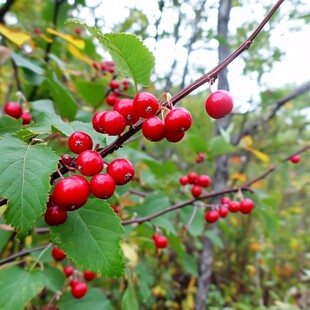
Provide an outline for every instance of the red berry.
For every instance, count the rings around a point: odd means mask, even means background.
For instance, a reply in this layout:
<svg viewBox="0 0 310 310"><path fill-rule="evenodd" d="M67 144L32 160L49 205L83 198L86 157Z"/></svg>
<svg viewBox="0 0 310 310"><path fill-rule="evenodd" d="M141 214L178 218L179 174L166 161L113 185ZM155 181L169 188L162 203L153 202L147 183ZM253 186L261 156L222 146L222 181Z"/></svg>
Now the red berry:
<svg viewBox="0 0 310 310"><path fill-rule="evenodd" d="M73 266L67 266L63 268L64 274L67 276L65 277L69 277L74 273L74 269Z"/></svg>
<svg viewBox="0 0 310 310"><path fill-rule="evenodd" d="M119 101L119 100L115 94L109 94L111 95L107 96L105 100L108 105L113 106Z"/></svg>
<svg viewBox="0 0 310 310"><path fill-rule="evenodd" d="M115 68L113 64L113 67L111 64L108 68L108 70L110 73L114 73L115 72Z"/></svg>
<svg viewBox="0 0 310 310"><path fill-rule="evenodd" d="M102 199L107 199L111 197L114 194L116 185L114 179L108 174L97 174L95 175L94 175L90 182L90 186L92 194L96 197Z"/></svg>
<svg viewBox="0 0 310 310"><path fill-rule="evenodd" d="M87 284L83 282L80 282L71 287L72 296L78 299L84 297L87 292L88 286L87 288Z"/></svg>
<svg viewBox="0 0 310 310"><path fill-rule="evenodd" d="M165 119L165 130L168 132L184 132L188 130L191 126L192 122L192 118L190 112L184 108L180 107L181 108L175 108L170 111L169 112L166 116Z"/></svg>
<svg viewBox="0 0 310 310"><path fill-rule="evenodd" d="M103 129L100 127L99 120L101 117L106 111L98 111L100 112L96 112L93 116L92 119L92 123L93 127L96 131L100 133L104 133Z"/></svg>
<svg viewBox="0 0 310 310"><path fill-rule="evenodd" d="M93 145L93 143L92 139L87 133L80 131L76 131L69 137L68 141L68 145L70 149L73 153L79 154L84 151L87 150L91 150Z"/></svg>
<svg viewBox="0 0 310 310"><path fill-rule="evenodd" d="M86 176L93 176L101 172L103 168L103 161L99 153L95 151L91 150L86 150L79 154L76 160L76 164L78 169L80 173Z"/></svg>
<svg viewBox="0 0 310 310"><path fill-rule="evenodd" d="M129 84L129 81L126 79L123 80L123 85L126 86L130 85Z"/></svg>
<svg viewBox="0 0 310 310"><path fill-rule="evenodd" d="M159 118L156 116L152 116L144 121L142 127L142 132L145 138L153 142L157 142L163 140L165 137L165 125L163 121Z"/></svg>
<svg viewBox="0 0 310 310"><path fill-rule="evenodd" d="M77 35L80 35L82 33L82 29L81 28L77 28L74 30Z"/></svg>
<svg viewBox="0 0 310 310"><path fill-rule="evenodd" d="M61 157L61 161L62 165L67 166L71 165L71 164L73 160L73 159L70 155L66 154L62 154Z"/></svg>
<svg viewBox="0 0 310 310"><path fill-rule="evenodd" d="M198 182L198 176L195 172L192 172L188 173L188 183L191 184L197 184Z"/></svg>
<svg viewBox="0 0 310 310"><path fill-rule="evenodd" d="M96 277L96 273L94 273L88 270L86 270L83 274L84 279L87 281L91 281Z"/></svg>
<svg viewBox="0 0 310 310"><path fill-rule="evenodd" d="M54 189L53 195L53 199L56 205L64 210L69 211L73 211L83 206L87 201L89 197L90 193L90 187L87 180L82 176L74 175L67 178L60 180L56 185Z"/></svg>
<svg viewBox="0 0 310 310"><path fill-rule="evenodd" d="M63 210L57 206L52 206L48 208L47 209L45 212L44 218L47 225L52 226L57 226L62 224L66 221L67 217L67 212Z"/></svg>
<svg viewBox="0 0 310 310"><path fill-rule="evenodd" d="M66 254L60 249L56 246L53 247L55 248L53 248L51 253L53 258L58 261L62 261L65 257L66 259Z"/></svg>
<svg viewBox="0 0 310 310"><path fill-rule="evenodd" d="M40 28L34 28L34 32L37 34L41 34L41 32L42 32Z"/></svg>
<svg viewBox="0 0 310 310"><path fill-rule="evenodd" d="M118 206L112 203L110 206L116 214L119 214L120 210L120 206Z"/></svg>
<svg viewBox="0 0 310 310"><path fill-rule="evenodd" d="M21 116L23 123L23 125L29 124L31 122L32 118L32 117L29 111L23 111Z"/></svg>
<svg viewBox="0 0 310 310"><path fill-rule="evenodd" d="M99 121L99 125L103 130L103 131L109 135L116 136L122 134L126 127L126 120L119 112L112 110L106 112L100 117Z"/></svg>
<svg viewBox="0 0 310 310"><path fill-rule="evenodd" d="M96 63L98 62L92 62L92 67L96 70L100 69L99 68L98 64Z"/></svg>
<svg viewBox="0 0 310 310"><path fill-rule="evenodd" d="M159 105L156 97L150 93L146 92L141 92L136 95L133 101L134 111L135 109L136 114L143 118L148 118L155 115L159 109Z"/></svg>
<svg viewBox="0 0 310 310"><path fill-rule="evenodd" d="M231 96L228 91L223 90L219 90L210 94L206 101L205 108L209 116L210 116L215 119L219 119L224 117L231 113L231 112L233 108L233 101Z"/></svg>
<svg viewBox="0 0 310 310"><path fill-rule="evenodd" d="M221 203L222 204L229 204L230 200L231 201L229 197L225 196L223 198L222 196Z"/></svg>
<svg viewBox="0 0 310 310"><path fill-rule="evenodd" d="M161 235L158 235L154 234L153 237L154 243L157 249L158 248L163 248L167 247L168 243L168 241L166 237Z"/></svg>
<svg viewBox="0 0 310 310"><path fill-rule="evenodd" d="M211 182L211 178L207 175L199 175L198 178L198 184L203 187L207 187L210 186Z"/></svg>
<svg viewBox="0 0 310 310"><path fill-rule="evenodd" d="M76 278L73 278L70 282L70 284L71 288L81 282Z"/></svg>
<svg viewBox="0 0 310 310"><path fill-rule="evenodd" d="M228 207L222 206L220 207L218 212L219 212L220 217L225 218L229 212L228 205L226 206Z"/></svg>
<svg viewBox="0 0 310 310"><path fill-rule="evenodd" d="M301 159L300 155L293 155L292 157L291 155L290 161L293 163L298 163Z"/></svg>
<svg viewBox="0 0 310 310"><path fill-rule="evenodd" d="M21 107L18 103L14 102L7 102L4 107L4 113L12 117L17 119L20 118L23 112Z"/></svg>
<svg viewBox="0 0 310 310"><path fill-rule="evenodd" d="M169 142L176 143L180 141L184 137L185 133L186 132L173 132L165 131L165 137Z"/></svg>
<svg viewBox="0 0 310 310"><path fill-rule="evenodd" d="M188 183L188 176L181 176L179 180L179 183L183 186L187 185Z"/></svg>
<svg viewBox="0 0 310 310"><path fill-rule="evenodd" d="M134 124L139 120L139 116L135 113L133 106L133 100L129 99L121 99L115 103L113 109L119 113L124 117L126 121L126 125L128 125L130 126Z"/></svg>
<svg viewBox="0 0 310 310"><path fill-rule="evenodd" d="M52 195L50 195L48 201L47 200L46 206L47 208L51 208L51 207L55 206Z"/></svg>
<svg viewBox="0 0 310 310"><path fill-rule="evenodd" d="M237 201L229 201L228 204L229 207L229 211L235 213L240 211L240 203Z"/></svg>
<svg viewBox="0 0 310 310"><path fill-rule="evenodd" d="M113 89L118 89L120 87L120 83L116 80L111 80L109 84L110 88Z"/></svg>
<svg viewBox="0 0 310 310"><path fill-rule="evenodd" d="M202 190L200 186L198 185L193 185L191 189L191 191L192 195L196 198L200 196L202 194Z"/></svg>
<svg viewBox="0 0 310 310"><path fill-rule="evenodd" d="M116 159L111 162L108 166L107 168L107 172L114 180L116 185L123 185L129 182L134 176L134 168L130 161L129 160L120 158L122 159Z"/></svg>
<svg viewBox="0 0 310 310"><path fill-rule="evenodd" d="M254 202L250 199L246 198L246 199L241 200L240 205L240 212L244 214L248 214L253 210L254 206Z"/></svg>
<svg viewBox="0 0 310 310"><path fill-rule="evenodd" d="M206 212L205 217L205 218L208 223L212 223L216 222L219 218L220 217L219 212L215 210L213 210Z"/></svg>

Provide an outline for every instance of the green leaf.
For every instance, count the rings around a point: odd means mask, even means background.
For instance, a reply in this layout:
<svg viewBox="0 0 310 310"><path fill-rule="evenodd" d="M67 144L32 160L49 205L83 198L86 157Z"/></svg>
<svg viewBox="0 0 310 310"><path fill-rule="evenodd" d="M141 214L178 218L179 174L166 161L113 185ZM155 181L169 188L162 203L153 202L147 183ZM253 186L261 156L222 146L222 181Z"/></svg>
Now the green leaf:
<svg viewBox="0 0 310 310"><path fill-rule="evenodd" d="M8 133L12 133L22 128L22 120L20 119L16 119L6 115L4 115L0 117L0 135L3 135Z"/></svg>
<svg viewBox="0 0 310 310"><path fill-rule="evenodd" d="M213 138L212 139L209 145L212 156L216 156L225 154L233 152L235 149L233 145L229 143L221 136L217 136Z"/></svg>
<svg viewBox="0 0 310 310"><path fill-rule="evenodd" d="M24 309L26 303L38 294L43 288L43 283L41 279L41 273L36 270L31 271L33 272L28 272L16 266L4 269L0 273L0 309L10 309L15 310Z"/></svg>
<svg viewBox="0 0 310 310"><path fill-rule="evenodd" d="M113 310L113 308L110 302L104 294L97 288L95 288L89 287L87 292L85 296L83 298L79 299L72 298L72 296L70 292L65 292L62 296L58 305L59 309L62 310L91 310L96 309L109 310Z"/></svg>
<svg viewBox="0 0 310 310"><path fill-rule="evenodd" d="M42 274L42 279L45 287L54 292L59 291L61 291L64 285L66 277L65 278L64 272L54 267L46 267L45 266L44 271Z"/></svg>
<svg viewBox="0 0 310 310"><path fill-rule="evenodd" d="M218 234L214 231L212 230L208 230L205 234L211 241L212 242L214 246L218 247L219 249L223 249L224 247L224 245L221 239Z"/></svg>
<svg viewBox="0 0 310 310"><path fill-rule="evenodd" d="M51 227L51 238L68 256L72 261L81 266L84 270L89 269L93 271L109 277L118 277L122 275L124 271L124 259L121 252L120 244L120 239L124 232L120 219L106 202L102 202L97 199L90 199L87 204L77 211L73 212L68 212L68 217L66 222L62 225L55 227Z"/></svg>
<svg viewBox="0 0 310 310"><path fill-rule="evenodd" d="M149 86L151 74L154 67L155 61L154 56L137 36L131 34L119 33L115 33L103 34L100 30L95 27L89 27L83 22L76 19L71 19L66 21L82 24L84 24L90 33L99 40L103 47L109 51L118 70L123 76L132 78L135 85L139 84L143 86Z"/></svg>
<svg viewBox="0 0 310 310"><path fill-rule="evenodd" d="M50 187L50 175L57 167L58 157L51 149L41 145L28 145L16 137L9 135L5 135L0 141L0 151L1 155L0 168L0 196L8 199L8 207L5 212L6 223L12 225L17 232L19 240L25 238L38 218L44 213L45 205Z"/></svg>
<svg viewBox="0 0 310 310"><path fill-rule="evenodd" d="M124 310L138 310L139 308L138 302L134 288L132 285L133 284L129 284L124 293L122 300L121 309Z"/></svg>
<svg viewBox="0 0 310 310"><path fill-rule="evenodd" d="M21 67L29 70L39 75L44 75L44 70L39 66L27 58L25 58L20 55L13 52L11 55L14 61L18 67Z"/></svg>
<svg viewBox="0 0 310 310"><path fill-rule="evenodd" d="M85 81L79 81L75 83L75 85L80 96L88 103L95 107L97 106L104 101L105 95L105 91L103 86L102 83L89 82Z"/></svg>
<svg viewBox="0 0 310 310"><path fill-rule="evenodd" d="M55 73L50 73L46 79L45 79L44 83L48 88L52 97L53 98L56 109L62 118L70 120L70 121L73 120L77 112L78 108L77 104L74 98L71 94L67 87L62 83L59 80Z"/></svg>

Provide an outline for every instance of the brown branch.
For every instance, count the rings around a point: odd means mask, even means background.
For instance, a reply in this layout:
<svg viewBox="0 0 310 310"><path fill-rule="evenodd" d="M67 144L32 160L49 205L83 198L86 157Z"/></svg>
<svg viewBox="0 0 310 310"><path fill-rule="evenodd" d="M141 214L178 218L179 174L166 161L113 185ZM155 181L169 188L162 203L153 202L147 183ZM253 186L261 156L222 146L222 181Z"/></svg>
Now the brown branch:
<svg viewBox="0 0 310 310"><path fill-rule="evenodd" d="M308 145L294 153L287 157L282 160L283 162L286 161L290 160L291 157L295 155L298 155L309 150L310 150L310 144Z"/></svg>

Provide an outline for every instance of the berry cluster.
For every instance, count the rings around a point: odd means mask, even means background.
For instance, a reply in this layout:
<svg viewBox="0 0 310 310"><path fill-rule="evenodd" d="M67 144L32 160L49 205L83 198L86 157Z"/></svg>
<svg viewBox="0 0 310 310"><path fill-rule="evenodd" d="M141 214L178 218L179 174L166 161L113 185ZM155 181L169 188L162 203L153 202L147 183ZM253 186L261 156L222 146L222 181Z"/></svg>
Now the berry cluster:
<svg viewBox="0 0 310 310"><path fill-rule="evenodd" d="M32 117L29 111L27 110L23 110L21 106L18 103L14 102L7 102L4 107L4 113L16 119L22 118L23 125L29 124L31 122L32 118Z"/></svg>
<svg viewBox="0 0 310 310"><path fill-rule="evenodd" d="M207 175L203 174L199 175L195 172L191 172L186 175L180 177L179 182L182 186L191 185L192 185L191 189L191 193L193 197L198 198L202 193L202 188L206 188L210 186L211 184L211 178Z"/></svg>
<svg viewBox="0 0 310 310"><path fill-rule="evenodd" d="M220 119L226 116L232 112L233 108L233 101L231 95L225 90L218 90L216 91L211 93L207 99L206 98L205 109L209 116L215 119Z"/></svg>
<svg viewBox="0 0 310 310"><path fill-rule="evenodd" d="M101 172L104 168L104 163L100 155L97 151L93 150L93 140L86 132L76 131L69 137L68 142L69 149L78 156L75 161L77 171L82 175L72 175L66 178L63 178L56 184L47 204L47 209L45 213L45 222L51 226L56 226L64 223L67 218L67 212L76 210L82 207L87 201L91 194L100 199L108 199L114 194L116 187L127 184L134 176L135 171L133 165L127 159L121 158L116 159L107 164L106 173ZM64 166L70 166L73 162L72 156L65 154L61 156L60 163ZM91 177L89 182L86 177Z"/></svg>
<svg viewBox="0 0 310 310"><path fill-rule="evenodd" d="M73 297L78 299L83 297L86 295L88 288L87 284L85 281L89 282L93 280L96 276L96 273L92 272L89 270L84 271L81 277L81 272L70 265L68 265L63 268L63 271L66 276L70 280L69 284L71 289L71 293ZM64 260L66 258L66 254L60 249L56 246L52 249L52 256L55 260L59 262Z"/></svg>
<svg viewBox="0 0 310 310"><path fill-rule="evenodd" d="M200 163L204 161L205 158L205 154L201 152L199 152L198 155L195 160L196 163Z"/></svg>
<svg viewBox="0 0 310 310"><path fill-rule="evenodd" d="M220 217L225 218L228 214L230 212L235 213L240 212L244 214L247 214L251 213L254 207L254 203L251 199L247 198L241 200L240 202L235 200L230 200L230 198L225 196L226 197L222 197L221 201L221 205L217 206L216 206L211 210L206 212L205 215L205 220L209 223L213 223L217 221Z"/></svg>

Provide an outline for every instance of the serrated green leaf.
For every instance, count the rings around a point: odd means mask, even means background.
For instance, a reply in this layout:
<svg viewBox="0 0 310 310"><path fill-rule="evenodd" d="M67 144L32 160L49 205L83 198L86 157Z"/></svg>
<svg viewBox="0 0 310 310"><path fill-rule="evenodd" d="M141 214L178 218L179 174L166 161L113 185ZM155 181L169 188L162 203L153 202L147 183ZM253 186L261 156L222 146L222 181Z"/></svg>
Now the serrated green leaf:
<svg viewBox="0 0 310 310"><path fill-rule="evenodd" d="M8 207L4 214L7 224L11 224L17 232L19 240L25 238L31 229L38 217L42 215L45 209L45 206L50 188L50 175L57 167L58 157L51 149L41 145L28 145L14 136L6 135L0 141L0 151L1 155L0 168L0 196L8 199Z"/></svg>
<svg viewBox="0 0 310 310"><path fill-rule="evenodd" d="M2 115L4 116L0 117L0 135L3 135L8 133L12 133L22 128L22 120L20 119L16 119L6 115Z"/></svg>
<svg viewBox="0 0 310 310"><path fill-rule="evenodd" d="M24 309L26 303L38 294L42 290L44 285L41 278L41 273L35 269L31 272L27 272L19 267L15 266L14 267L3 269L0 273L0 309L7 310L5 309L15 310Z"/></svg>
<svg viewBox="0 0 310 310"><path fill-rule="evenodd" d="M104 294L97 288L95 288L89 287L87 292L85 296L81 299L77 299L73 298L70 292L65 292L62 296L58 306L60 310L91 310L96 309L101 310L99 309L106 310L112 310L114 309L111 304L110 302Z"/></svg>
<svg viewBox="0 0 310 310"><path fill-rule="evenodd" d="M93 36L97 38L104 48L108 50L118 70L123 76L132 78L135 85L139 84L143 86L149 86L151 74L154 67L155 61L154 55L149 50L137 36L131 34L119 33L115 33L103 34L100 30L95 27L88 27L85 22L80 21L76 19L71 19L66 22L69 23L76 23L83 24Z"/></svg>
<svg viewBox="0 0 310 310"><path fill-rule="evenodd" d="M101 201L97 199L90 199L87 204L77 211L73 212L68 212L68 217L66 222L62 225L55 227L51 227L51 238L67 255L71 260L83 268L84 270L89 269L93 271L109 277L118 277L122 275L124 271L124 259L121 252L120 243L120 238L125 233L119 218L106 202Z"/></svg>

